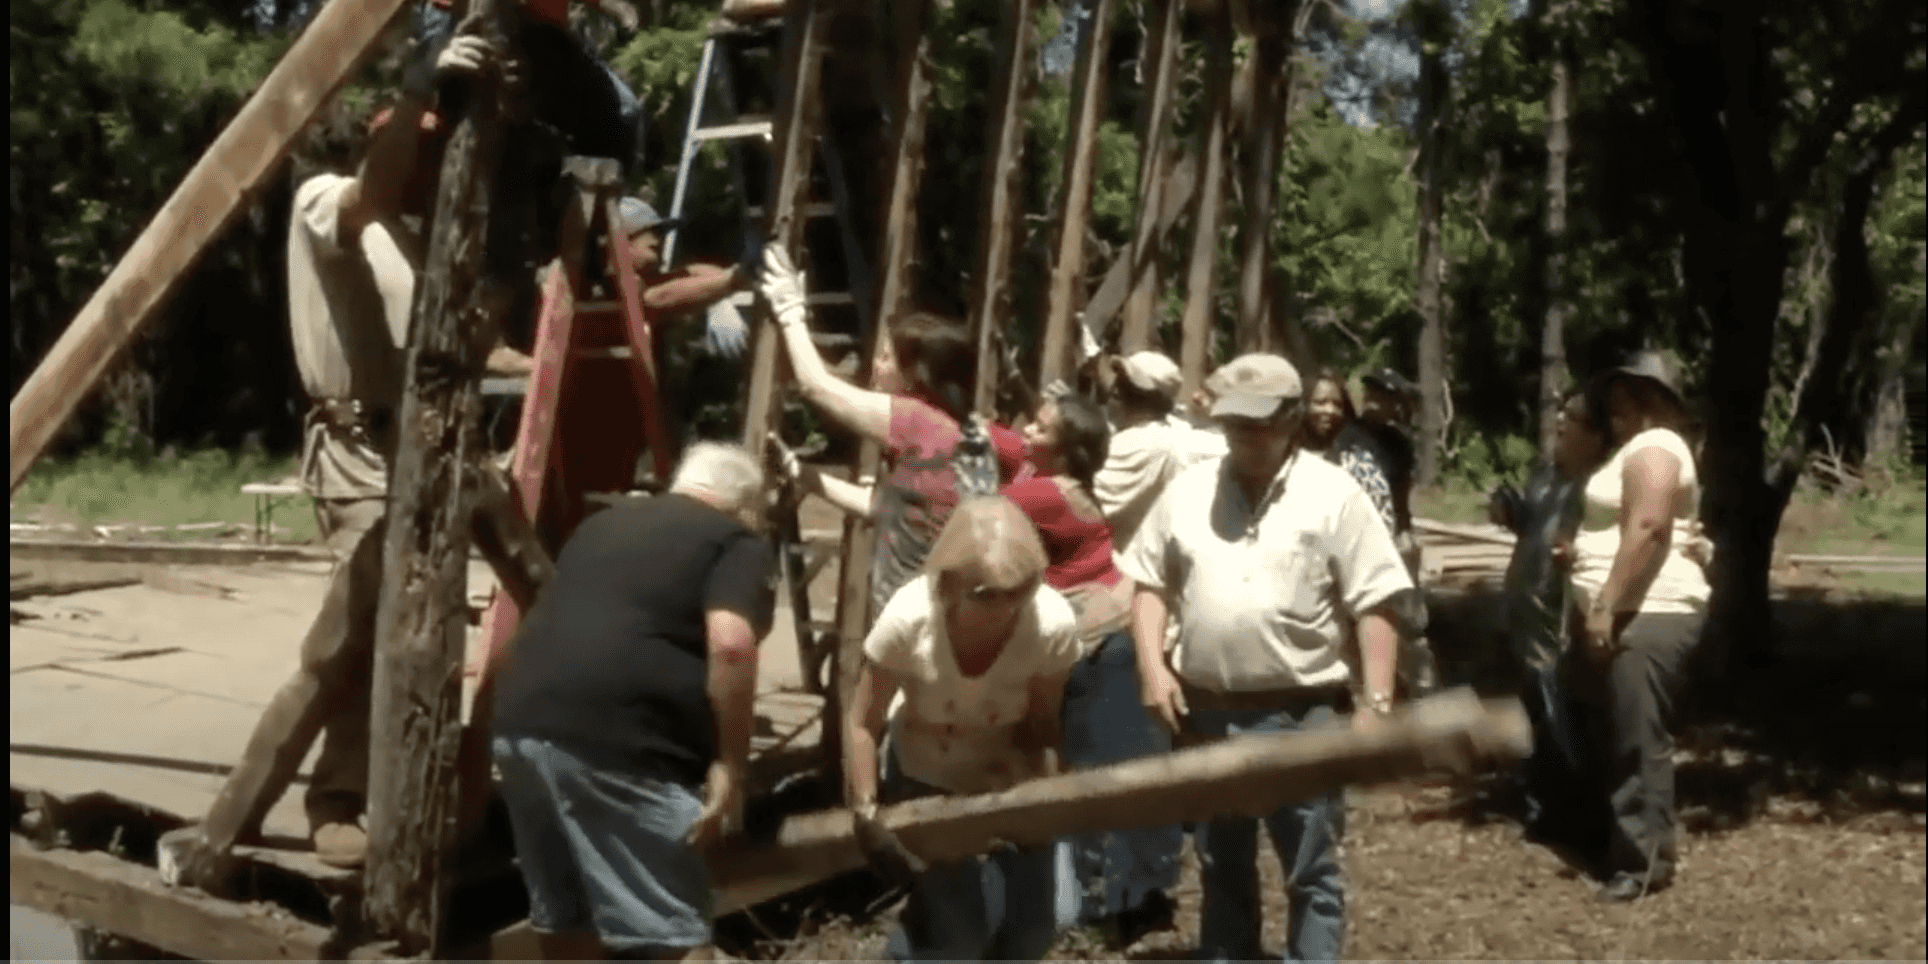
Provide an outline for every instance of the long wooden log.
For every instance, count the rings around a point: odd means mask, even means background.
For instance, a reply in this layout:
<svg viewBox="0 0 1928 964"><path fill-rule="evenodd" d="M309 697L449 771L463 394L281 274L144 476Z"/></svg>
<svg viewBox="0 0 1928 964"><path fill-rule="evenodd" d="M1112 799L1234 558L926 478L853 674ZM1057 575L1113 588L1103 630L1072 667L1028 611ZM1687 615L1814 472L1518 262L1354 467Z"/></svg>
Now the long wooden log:
<svg viewBox="0 0 1928 964"><path fill-rule="evenodd" d="M1156 227L1162 208L1162 197L1167 188L1168 160L1165 147L1168 134L1182 14L1181 0L1154 0L1148 13L1146 47L1142 67L1148 92L1141 101L1137 125L1141 153L1138 184L1140 206L1129 257L1131 275L1120 341L1121 351L1126 354L1154 347L1151 326L1158 286L1158 255L1163 232Z"/></svg>
<svg viewBox="0 0 1928 964"><path fill-rule="evenodd" d="M1106 345L1110 322L1124 305L1133 288L1136 268L1130 248L1114 261L1080 317L1095 342ZM1187 152L1167 161L1160 195L1158 219L1148 249L1154 251L1159 249L1182 213L1189 205L1196 187L1196 158ZM1139 350L1126 347L1125 339L1121 338L1121 351Z"/></svg>
<svg viewBox="0 0 1928 964"><path fill-rule="evenodd" d="M1092 188L1092 175L1099 124L1103 110L1112 0L1097 0L1092 8L1093 20L1078 55L1073 95L1074 111L1070 126L1071 141L1064 155L1062 203L1057 224L1037 385L1043 387L1066 375L1076 367L1072 353L1072 321L1084 294L1085 241Z"/></svg>
<svg viewBox="0 0 1928 964"><path fill-rule="evenodd" d="M1517 700L1479 701L1468 689L1429 698L1368 734L1342 726L1299 734L1242 736L1210 745L1023 784L998 794L924 798L879 810L879 819L910 851L935 864L985 853L999 842L1038 847L1066 834L1271 813L1287 803L1354 784L1391 781L1441 771L1465 772L1518 759L1531 750L1530 726ZM866 864L855 838L849 810L834 810L792 817L779 829L775 845L756 846L740 839L727 841L707 855L717 913L729 913Z"/></svg>
<svg viewBox="0 0 1928 964"><path fill-rule="evenodd" d="M397 420L398 448L392 471L373 674L365 921L408 954L442 955L451 861L458 834L457 764L463 729L460 716L467 613L466 590L470 528L468 467L486 457L486 439L479 428L480 384L486 354L512 301L512 280L485 277L485 257L507 99L515 94L490 76L479 79L444 156L426 267L417 295L405 386ZM516 34L518 11L509 0L473 0L467 22L503 50Z"/></svg>
<svg viewBox="0 0 1928 964"><path fill-rule="evenodd" d="M1203 163L1192 223L1193 232L1186 282L1186 301L1183 314L1180 365L1185 395L1188 399L1202 384L1213 327L1218 231L1222 205L1226 123L1230 105L1234 35L1229 12L1222 7L1212 15L1209 39L1210 59L1207 81L1208 112L1202 123L1200 152Z"/></svg>
<svg viewBox="0 0 1928 964"><path fill-rule="evenodd" d="M300 920L284 910L234 902L166 885L154 869L96 851L39 850L17 834L9 834L9 901L103 932L123 936L193 960L338 960L343 949L332 940L329 929Z"/></svg>
<svg viewBox="0 0 1928 964"><path fill-rule="evenodd" d="M402 5L402 0L329 0L172 194L15 395L10 404L10 491L17 491L29 469L118 354L167 300L202 254L285 157L294 140L355 69Z"/></svg>
<svg viewBox="0 0 1928 964"><path fill-rule="evenodd" d="M1005 0L1002 9L992 104L988 105L987 157L983 174L983 199L969 321L978 347L975 411L988 417L992 415L1001 369L1002 344L998 333L1009 321L1010 289L1009 282L1016 239L1016 219L1022 211L1018 180L1024 139L1023 109L1032 76L1033 0Z"/></svg>

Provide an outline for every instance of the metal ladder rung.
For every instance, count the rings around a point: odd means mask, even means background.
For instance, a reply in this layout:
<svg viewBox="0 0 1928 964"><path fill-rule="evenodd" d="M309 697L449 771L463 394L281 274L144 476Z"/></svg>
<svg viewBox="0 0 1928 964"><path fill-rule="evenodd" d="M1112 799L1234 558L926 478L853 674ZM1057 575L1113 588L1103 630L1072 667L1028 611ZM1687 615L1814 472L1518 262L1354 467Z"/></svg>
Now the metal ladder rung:
<svg viewBox="0 0 1928 964"><path fill-rule="evenodd" d="M773 136L774 122L767 118L740 120L734 123L697 128L690 134L691 143L704 143L709 141L746 139L758 137L769 138Z"/></svg>
<svg viewBox="0 0 1928 964"><path fill-rule="evenodd" d="M836 216L836 209L834 203L821 201L799 205L799 211L802 216L811 219ZM745 208L746 215L752 219L760 219L764 217L765 208L759 205L752 205Z"/></svg>

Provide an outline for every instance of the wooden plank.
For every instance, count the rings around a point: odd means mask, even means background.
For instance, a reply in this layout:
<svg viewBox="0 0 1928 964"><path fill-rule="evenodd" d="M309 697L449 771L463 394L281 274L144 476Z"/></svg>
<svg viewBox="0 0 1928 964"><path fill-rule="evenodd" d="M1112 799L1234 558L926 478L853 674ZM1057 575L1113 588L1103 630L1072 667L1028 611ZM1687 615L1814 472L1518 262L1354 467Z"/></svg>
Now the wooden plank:
<svg viewBox="0 0 1928 964"><path fill-rule="evenodd" d="M1106 345L1109 323L1124 305L1136 276L1132 250L1128 248L1113 263L1081 315L1082 322L1096 342ZM1153 229L1153 237L1148 246L1149 251L1158 251L1180 215L1189 205L1196 187L1196 158L1188 153L1180 153L1167 161L1160 191L1158 219ZM1140 350L1124 348L1121 343L1121 351Z"/></svg>
<svg viewBox="0 0 1928 964"><path fill-rule="evenodd" d="M1507 546L1513 545L1517 539L1510 533L1498 527L1484 527L1442 522L1430 519L1414 518L1412 527L1419 532L1452 537L1464 540Z"/></svg>
<svg viewBox="0 0 1928 964"><path fill-rule="evenodd" d="M1103 110L1113 0L1097 0L1091 9L1093 18L1076 63L1069 145L1064 156L1062 183L1064 193L1057 221L1037 385L1046 386L1077 369L1071 325L1083 296L1085 248L1098 129Z"/></svg>
<svg viewBox="0 0 1928 964"><path fill-rule="evenodd" d="M1251 113L1243 155L1245 180L1243 191L1244 216L1240 234L1243 246L1236 318L1239 352L1277 351L1271 327L1266 323L1269 312L1272 244L1271 235L1277 174L1287 123L1283 108L1289 38L1278 34L1264 34L1256 40L1252 57Z"/></svg>
<svg viewBox="0 0 1928 964"><path fill-rule="evenodd" d="M110 542L83 540L14 540L9 543L10 558L16 562L25 561L240 566L271 562L306 562L333 563L337 557L332 551L316 547L154 542Z"/></svg>
<svg viewBox="0 0 1928 964"><path fill-rule="evenodd" d="M804 225L795 215L808 185L820 113L816 80L822 54L824 16L818 11L823 0L793 0L787 6L782 67L779 74L774 157L766 200L770 212L763 237L783 246L796 259ZM780 333L767 303L759 299L759 316L743 433L743 445L761 460L766 449L768 435L776 425Z"/></svg>
<svg viewBox="0 0 1928 964"><path fill-rule="evenodd" d="M541 589L555 577L555 563L542 544L531 519L514 504L514 496L507 478L490 460L482 459L473 466L472 483L476 489L472 526L472 538L483 557L488 560L506 596L517 610L528 611Z"/></svg>
<svg viewBox="0 0 1928 964"><path fill-rule="evenodd" d="M1235 814L1264 815L1287 803L1352 784L1392 781L1444 770L1466 772L1515 760L1531 750L1530 726L1517 700L1480 701L1467 689L1427 699L1368 734L1344 726L1298 734L1243 736L1212 744L1023 784L1001 793L924 798L879 810L879 819L910 851L935 864L984 853L1000 840L1020 846L1042 846L1065 834L1203 820ZM734 838L707 854L716 913L729 913L864 865L865 859L854 838L849 810L832 810L786 819L773 845L759 846Z"/></svg>
<svg viewBox="0 0 1928 964"><path fill-rule="evenodd" d="M1212 15L1208 41L1210 61L1207 79L1209 111L1202 125L1200 151L1202 168L1192 223L1193 232L1186 283L1186 301L1183 315L1180 365L1184 396L1189 399L1202 384L1214 322L1213 299L1215 295L1216 260L1221 209L1227 117L1230 104L1234 36L1229 13L1222 8Z"/></svg>
<svg viewBox="0 0 1928 964"><path fill-rule="evenodd" d="M512 281L483 276L505 109L520 94L487 74L473 83L467 113L455 127L444 156L426 265L417 294L406 381L397 419L398 448L393 462L372 684L365 919L375 932L397 942L403 953L441 956L458 820L457 763L461 743L462 667L467 623L466 572L470 541L468 466L487 457L488 443L480 429L480 382L487 352L511 304ZM509 0L473 0L468 22L504 51L517 34L518 10Z"/></svg>
<svg viewBox="0 0 1928 964"><path fill-rule="evenodd" d="M887 340L890 323L908 310L914 285L913 266L917 243L917 198L921 187L931 95L929 22L931 0L916 0L896 6L896 48L903 53L894 87L898 96L892 106L894 151L889 198L884 211L882 274L873 324L862 349L860 378L868 386ZM837 721L856 683L861 660L861 646L870 622L870 569L877 535L868 521L849 515L844 519L835 621L839 648L832 657L833 678L825 718ZM881 449L875 441L865 438L851 467L852 480L875 479L881 467ZM842 728L830 725L822 732L821 747L825 772L841 772ZM805 665L806 683L814 686L815 669Z"/></svg>
<svg viewBox="0 0 1928 964"><path fill-rule="evenodd" d="M1023 110L1032 76L1033 0L1006 0L1001 6L1001 22L991 102L987 106L989 120L979 232L969 321L978 349L974 410L987 417L992 416L1001 369L1002 343L998 333L1009 322L1010 277L1022 201L1018 180L1024 143Z"/></svg>
<svg viewBox="0 0 1928 964"><path fill-rule="evenodd" d="M26 474L117 355L152 318L197 261L278 166L296 137L355 69L402 5L402 0L329 0L188 174L26 380L10 403L10 493L18 490Z"/></svg>
<svg viewBox="0 0 1928 964"><path fill-rule="evenodd" d="M1131 270L1119 349L1126 354L1154 347L1151 328L1158 285L1158 255L1163 234L1156 226L1167 185L1168 162L1166 148L1172 108L1171 92L1177 72L1182 4L1177 0L1153 0L1148 16L1145 59L1146 95L1141 99L1137 127L1141 154L1138 182L1140 208L1129 255Z"/></svg>
<svg viewBox="0 0 1928 964"><path fill-rule="evenodd" d="M195 960L323 960L340 956L340 948L325 928L299 920L277 906L229 902L196 891L168 887L154 869L99 852L38 850L18 834L9 834L9 900L85 926L138 941Z"/></svg>

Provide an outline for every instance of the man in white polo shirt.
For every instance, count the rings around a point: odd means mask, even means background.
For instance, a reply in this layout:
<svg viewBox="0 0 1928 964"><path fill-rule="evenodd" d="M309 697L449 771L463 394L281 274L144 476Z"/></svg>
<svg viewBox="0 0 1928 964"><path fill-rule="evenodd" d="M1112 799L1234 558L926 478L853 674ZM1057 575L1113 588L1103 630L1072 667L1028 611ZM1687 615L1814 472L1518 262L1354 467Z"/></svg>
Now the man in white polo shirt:
<svg viewBox="0 0 1928 964"><path fill-rule="evenodd" d="M1387 529L1364 492L1344 470L1298 451L1302 416L1300 377L1289 363L1272 354L1250 354L1234 360L1214 375L1213 417L1225 430L1228 454L1185 471L1169 485L1118 562L1136 585L1133 620L1144 704L1176 732L1208 740L1242 733L1299 731L1333 723L1346 704L1355 662L1363 673L1365 696L1353 725L1367 728L1390 708L1394 690L1398 613L1409 611L1414 588ZM1291 899L1286 960L1336 960L1343 955L1344 893L1338 848L1343 833L1344 795L1336 793L1285 807L1265 819L1283 866ZM1259 958L1262 917L1256 862L1256 819L1213 820L1200 834L1203 893L1199 959L1248 960ZM1165 646L1168 609L1175 608L1180 631L1168 657ZM1346 624L1356 623L1357 655L1347 652Z"/></svg>

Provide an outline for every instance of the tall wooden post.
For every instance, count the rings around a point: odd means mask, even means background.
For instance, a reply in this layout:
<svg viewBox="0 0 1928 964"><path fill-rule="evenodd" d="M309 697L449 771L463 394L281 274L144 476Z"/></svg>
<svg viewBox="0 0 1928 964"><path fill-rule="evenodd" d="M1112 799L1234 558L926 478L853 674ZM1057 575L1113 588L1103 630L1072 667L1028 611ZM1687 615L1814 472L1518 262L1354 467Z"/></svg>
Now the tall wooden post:
<svg viewBox="0 0 1928 964"><path fill-rule="evenodd" d="M1271 232L1278 167L1287 122L1284 112L1285 63L1292 38L1286 34L1287 18L1262 22L1253 54L1251 114L1244 153L1244 216L1240 234L1243 246L1237 312L1238 343L1240 352L1277 350L1268 322L1271 272Z"/></svg>
<svg viewBox="0 0 1928 964"><path fill-rule="evenodd" d="M1064 156L1062 200L1046 307L1038 383L1042 387L1074 371L1072 325L1083 295L1085 238L1092 190L1092 173L1098 130L1104 104L1106 56L1109 40L1112 0L1094 0L1092 14L1095 19L1087 32L1076 63L1070 138Z"/></svg>
<svg viewBox="0 0 1928 964"><path fill-rule="evenodd" d="M1001 366L1002 341L998 334L1009 321L1009 280L1017 220L1021 204L1018 180L1024 137L1022 112L1033 70L1031 61L1033 0L1004 0L998 54L992 81L994 85L987 136L988 153L983 176L983 203L969 321L978 346L975 410L987 416L992 415Z"/></svg>
<svg viewBox="0 0 1928 964"><path fill-rule="evenodd" d="M863 349L863 378L868 384L892 323L908 308L913 280L912 271L917 232L917 200L924 163L925 134L930 111L930 43L926 30L931 0L916 0L898 7L897 46L902 58L895 80L894 127L891 138L895 151L882 232L884 251L875 320ZM862 643L870 621L870 566L875 547L875 530L868 522L850 515L845 520L836 620L840 639L833 667L835 676L822 731L825 768L832 773L840 772L842 753L842 711L855 689L862 662ZM853 468L853 479L876 478L881 464L881 453L876 441L865 439Z"/></svg>
<svg viewBox="0 0 1928 964"><path fill-rule="evenodd" d="M397 420L398 450L393 466L373 676L365 918L378 934L396 942L401 954L442 956L452 854L458 835L457 763L461 741L461 675L467 619L466 592L473 463L484 457L487 443L479 427L480 383L485 357L512 302L510 282L484 277L484 261L507 92L492 78L481 78L448 145L441 174L426 268L417 291L405 389ZM468 18L502 51L516 34L517 8L507 0L475 0Z"/></svg>
<svg viewBox="0 0 1928 964"><path fill-rule="evenodd" d="M778 103L772 138L776 146L767 198L768 217L764 237L783 246L795 259L804 224L796 215L798 199L807 192L819 121L817 79L822 49L822 26L825 16L819 12L820 0L793 0L788 6L782 64L778 79ZM780 334L768 305L759 301L757 333L742 443L760 459L767 445L767 434L776 426L776 393L779 382Z"/></svg>
<svg viewBox="0 0 1928 964"><path fill-rule="evenodd" d="M1568 309L1565 267L1569 99L1570 79L1563 38L1556 38L1546 122L1547 168L1546 178L1547 204L1544 225L1547 252L1545 265L1546 305L1541 344L1541 380L1539 404L1539 439L1542 465L1551 465L1557 434L1557 420L1567 364L1564 343L1564 327Z"/></svg>
<svg viewBox="0 0 1928 964"><path fill-rule="evenodd" d="M363 60L403 0L329 0L164 204L24 383L10 402L10 492L18 489L28 471L123 348L154 315L246 201L277 168L297 136Z"/></svg>
<svg viewBox="0 0 1928 964"><path fill-rule="evenodd" d="M1190 397L1201 385L1214 322L1213 304L1227 123L1231 102L1233 44L1234 36L1229 10L1222 4L1211 14L1210 61L1207 80L1208 112L1202 123L1201 144L1202 167L1193 220L1193 233L1186 284L1186 301L1182 322L1181 367L1185 397Z"/></svg>
<svg viewBox="0 0 1928 964"><path fill-rule="evenodd" d="M1184 4L1179 0L1152 0L1148 12L1146 45L1140 61L1146 87L1137 119L1140 149L1138 184L1139 210L1129 254L1131 276L1125 302L1119 349L1126 354L1153 347L1151 329L1158 285L1158 255L1163 233L1158 227L1170 164L1166 147L1173 81L1180 38L1180 24Z"/></svg>

